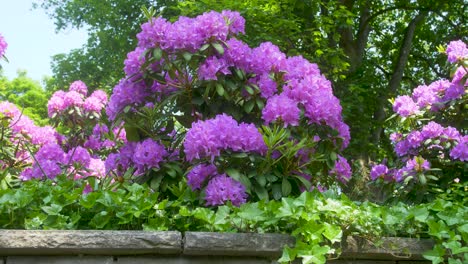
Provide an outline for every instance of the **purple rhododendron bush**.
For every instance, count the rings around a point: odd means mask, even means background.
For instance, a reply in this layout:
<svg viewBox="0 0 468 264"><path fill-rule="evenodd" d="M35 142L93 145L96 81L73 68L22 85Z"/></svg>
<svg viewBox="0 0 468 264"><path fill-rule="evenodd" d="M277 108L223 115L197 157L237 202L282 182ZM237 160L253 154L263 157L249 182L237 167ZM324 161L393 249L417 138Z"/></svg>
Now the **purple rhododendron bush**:
<svg viewBox="0 0 468 264"><path fill-rule="evenodd" d="M392 164L383 163L373 166L370 173L371 179L380 183L388 183L392 194L396 198L407 197L413 201L421 202L431 198L424 194L428 192L442 193L452 182L465 181L468 170L468 138L466 134L468 127L467 119L468 55L468 49L465 43L459 40L450 42L445 50L441 46L440 51L446 53L449 62L453 67L452 75L450 80L438 80L426 85L421 85L415 88L411 95L398 96L393 103L393 109L395 113L392 118L396 119L393 126L388 128L397 158Z"/></svg>
<svg viewBox="0 0 468 264"><path fill-rule="evenodd" d="M7 102L1 104L3 127L12 146L18 146L10 160L4 162L5 166L19 169L19 180L53 179L61 175L77 180L84 179L85 193L101 187L115 186L122 181L149 183L152 189L168 197L177 198L186 181L186 190L197 195L201 204L213 206L229 203L238 206L249 200L274 199L299 194L306 190L336 188L348 181L351 176L350 164L339 153L348 145L350 138L348 126L342 121L340 101L333 95L331 84L320 72L316 65L299 56L288 57L269 41L252 48L236 38L244 29L245 20L238 12L224 11L220 13L212 11L194 18L182 17L172 23L162 18L154 18L141 26L136 49L128 53L124 68L126 75L114 88L108 102L106 93L100 90L89 93L85 83L78 81L72 83L68 89L55 92L48 102L48 113L52 126L37 127L16 107Z"/></svg>

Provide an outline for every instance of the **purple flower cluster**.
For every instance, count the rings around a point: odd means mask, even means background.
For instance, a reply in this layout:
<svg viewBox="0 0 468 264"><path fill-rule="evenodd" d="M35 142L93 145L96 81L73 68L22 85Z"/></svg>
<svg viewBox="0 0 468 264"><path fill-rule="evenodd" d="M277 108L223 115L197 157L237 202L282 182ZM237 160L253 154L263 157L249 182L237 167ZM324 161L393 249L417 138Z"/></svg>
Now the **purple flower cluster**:
<svg viewBox="0 0 468 264"><path fill-rule="evenodd" d="M300 110L297 105L297 102L296 102L283 94L281 95L275 95L269 98L265 107L262 111L262 119L267 123L271 123L279 119L284 125L285 128L289 125L293 126L297 126L299 123L300 114Z"/></svg>
<svg viewBox="0 0 468 264"><path fill-rule="evenodd" d="M266 146L260 133L254 124L239 123L231 117L225 114L218 115L213 119L202 121L194 122L191 129L187 132L184 143L184 150L188 161L209 157L213 161L215 157L220 155L221 150L228 150L243 152L251 152L264 153L266 150Z"/></svg>
<svg viewBox="0 0 468 264"><path fill-rule="evenodd" d="M439 124L435 122L431 121L422 128L421 131L416 130L411 132L405 137L402 136L394 141L395 145L395 151L397 155L401 157L407 155L416 155L423 147L429 149L444 149L442 145L443 143L448 141L455 142L460 142L462 139L458 130L450 126L445 128ZM438 143L431 144L426 146L425 141L429 139L435 142L438 140Z"/></svg>
<svg viewBox="0 0 468 264"><path fill-rule="evenodd" d="M71 84L68 93L61 90L54 93L50 99L48 103L48 114L51 119L56 116L65 114L67 110L74 108L79 109L86 114L94 113L100 115L101 111L105 106L107 102L107 95L104 91L100 90L96 90L88 97L86 97L88 90L85 84L81 81L76 81Z"/></svg>
<svg viewBox="0 0 468 264"><path fill-rule="evenodd" d="M464 135L466 136L460 137L460 138L457 145L450 151L450 157L455 160L459 160L464 162L468 161L468 136Z"/></svg>
<svg viewBox="0 0 468 264"><path fill-rule="evenodd" d="M135 148L133 156L133 161L137 169L137 174L143 173L147 170L153 168L159 168L159 165L168 154L163 145L156 142L150 138L148 138L143 141L138 143Z"/></svg>
<svg viewBox="0 0 468 264"><path fill-rule="evenodd" d="M242 184L223 174L222 175L218 175L211 179L207 186L205 190L206 196L205 195L206 205L210 206L222 205L229 201L235 206L239 206L247 201L247 194L245 188Z"/></svg>
<svg viewBox="0 0 468 264"><path fill-rule="evenodd" d="M463 41L459 40L455 41L451 41L448 45L446 51L447 57L448 55L448 60L450 63L454 63L460 60L468 59L468 50L467 46Z"/></svg>
<svg viewBox="0 0 468 264"><path fill-rule="evenodd" d="M35 145L41 146L48 143L57 143L58 132L53 128L49 126L40 127L35 125L33 121L28 117L23 114L15 105L9 102L5 101L0 103L0 114L7 118L9 121L9 126L12 132L11 142L17 142L20 140L25 140Z"/></svg>
<svg viewBox="0 0 468 264"><path fill-rule="evenodd" d="M131 167L137 168L136 175L141 175L151 168L159 168L160 164L169 154L164 147L164 146L150 138L148 138L140 142L127 142L119 149L118 153L111 153L107 158L105 162L105 167L106 173L113 172L117 175L121 176Z"/></svg>
<svg viewBox="0 0 468 264"><path fill-rule="evenodd" d="M8 45L3 36L0 33L0 59L3 55L4 56L6 50Z"/></svg>
<svg viewBox="0 0 468 264"><path fill-rule="evenodd" d="M217 169L214 165L210 164L199 164L192 168L192 169L187 175L187 182L189 186L190 186L192 190L198 190L202 188L203 184L209 177L214 175L217 174Z"/></svg>
<svg viewBox="0 0 468 264"><path fill-rule="evenodd" d="M444 103L461 98L466 92L465 88L468 84L468 80L464 83L461 82L466 74L466 70L463 66L457 67L457 69L451 81L445 80L438 80L428 85L420 85L414 89L411 97L406 95L397 97L395 100L393 107L394 112L398 113L400 116L405 117L412 115L425 108L429 109L432 111L438 111L444 108ZM448 61L451 63L455 63L460 60L468 59L468 49L463 41L451 41L447 48Z"/></svg>
<svg viewBox="0 0 468 264"><path fill-rule="evenodd" d="M413 175L424 172L430 169L430 163L425 159L420 156L416 156L411 159L408 159L404 167L399 169L388 169L386 165L380 164L376 165L372 167L370 177L371 175L371 180L376 180L381 178L388 182L400 182L407 177Z"/></svg>
<svg viewBox="0 0 468 264"><path fill-rule="evenodd" d="M40 179L45 177L51 179L53 179L63 173L69 175L74 179L93 176L94 177L105 177L104 163L101 159L91 156L87 149L79 146L66 152L56 143L47 143L40 148L34 156L34 159L31 167L25 168L19 177L23 180L29 180L35 178Z"/></svg>
<svg viewBox="0 0 468 264"><path fill-rule="evenodd" d="M244 32L245 19L237 12L229 11L218 12L210 11L194 18L182 17L172 24L163 18L155 18L141 26L142 31L137 34L138 43L138 47L146 49L156 47L171 51L178 50L197 51L204 43L211 42L226 41L229 36Z"/></svg>
<svg viewBox="0 0 468 264"><path fill-rule="evenodd" d="M344 184L346 184L349 180L351 178L352 172L351 168L349 164L345 158L339 155L338 154L338 158L335 162L335 166L329 173L330 175L335 176L337 180L338 180Z"/></svg>

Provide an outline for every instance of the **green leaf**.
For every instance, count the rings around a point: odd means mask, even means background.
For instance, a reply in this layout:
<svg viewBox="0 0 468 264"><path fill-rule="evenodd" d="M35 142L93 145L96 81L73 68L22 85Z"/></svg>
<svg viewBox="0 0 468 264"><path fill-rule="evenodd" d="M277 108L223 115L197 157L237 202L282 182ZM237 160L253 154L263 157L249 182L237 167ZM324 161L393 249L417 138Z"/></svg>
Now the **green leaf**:
<svg viewBox="0 0 468 264"><path fill-rule="evenodd" d="M246 113L251 113L255 105L255 101L251 100L247 101L244 105L244 109Z"/></svg>
<svg viewBox="0 0 468 264"><path fill-rule="evenodd" d="M218 53L218 54L223 55L224 53L224 49L222 45L218 43L212 43L211 45L215 48Z"/></svg>
<svg viewBox="0 0 468 264"><path fill-rule="evenodd" d="M191 60L192 56L192 54L188 52L184 52L183 55L184 58L187 62Z"/></svg>
<svg viewBox="0 0 468 264"><path fill-rule="evenodd" d="M53 204L50 206L42 206L41 208L46 214L54 216L55 215L59 215L63 207L57 204Z"/></svg>
<svg viewBox="0 0 468 264"><path fill-rule="evenodd" d="M331 243L340 242L342 237L342 231L340 227L335 225L330 225L332 224L325 223L325 229L323 233L323 234Z"/></svg>
<svg viewBox="0 0 468 264"><path fill-rule="evenodd" d="M163 53L161 48L155 48L153 51L153 55L154 59L158 61L161 60L162 56Z"/></svg>
<svg viewBox="0 0 468 264"><path fill-rule="evenodd" d="M429 215L429 211L424 207L416 207L413 212L414 213L414 217L416 221L422 222L426 222L426 220Z"/></svg>
<svg viewBox="0 0 468 264"><path fill-rule="evenodd" d="M442 263L444 261L445 249L440 245L435 245L433 249L424 253L423 252L423 257L429 260L434 264Z"/></svg>
<svg viewBox="0 0 468 264"><path fill-rule="evenodd" d="M223 87L220 83L216 83L216 90L219 96L223 96L225 92L224 88Z"/></svg>
<svg viewBox="0 0 468 264"><path fill-rule="evenodd" d="M282 195L286 197L287 196L291 193L292 187L288 179L287 178L283 178L281 189Z"/></svg>

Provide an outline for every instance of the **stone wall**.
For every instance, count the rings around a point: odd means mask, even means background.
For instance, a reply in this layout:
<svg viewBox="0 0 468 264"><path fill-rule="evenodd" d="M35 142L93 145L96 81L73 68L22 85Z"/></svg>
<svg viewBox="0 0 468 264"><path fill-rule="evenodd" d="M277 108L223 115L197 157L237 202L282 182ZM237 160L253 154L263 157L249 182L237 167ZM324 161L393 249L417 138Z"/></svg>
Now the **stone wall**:
<svg viewBox="0 0 468 264"><path fill-rule="evenodd" d="M230 233L187 232L183 234L175 231L161 232L129 231L97 231L93 230L77 231L45 230L32 231L28 230L0 230L0 264L24 264L28 263L47 264L96 264L100 263L125 264L184 264L221 263L232 264L236 263L257 264L275 263L280 256L284 245L294 246L294 239L287 235L276 234ZM341 258L326 262L334 264L421 264L431 263L422 258L421 253L433 247L430 241L399 238L384 238L381 246L377 247L365 241L359 241L351 238L346 241Z"/></svg>

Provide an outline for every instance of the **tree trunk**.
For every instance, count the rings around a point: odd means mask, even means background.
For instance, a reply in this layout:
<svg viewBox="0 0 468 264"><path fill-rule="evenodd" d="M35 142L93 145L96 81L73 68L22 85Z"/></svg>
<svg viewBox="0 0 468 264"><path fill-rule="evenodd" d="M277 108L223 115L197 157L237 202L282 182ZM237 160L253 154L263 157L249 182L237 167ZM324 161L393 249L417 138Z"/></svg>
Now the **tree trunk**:
<svg viewBox="0 0 468 264"><path fill-rule="evenodd" d="M408 59L410 52L415 31L419 23L424 19L428 12L425 11L420 13L411 21L407 27L403 42L400 48L399 56L394 67L394 70L389 83L388 92L384 95L395 94L400 86ZM377 125L377 127L374 132L372 136L372 141L375 145L379 143L383 130L382 124L386 118L385 107L388 97L386 96L380 96L378 99L378 108L374 114L374 119Z"/></svg>

